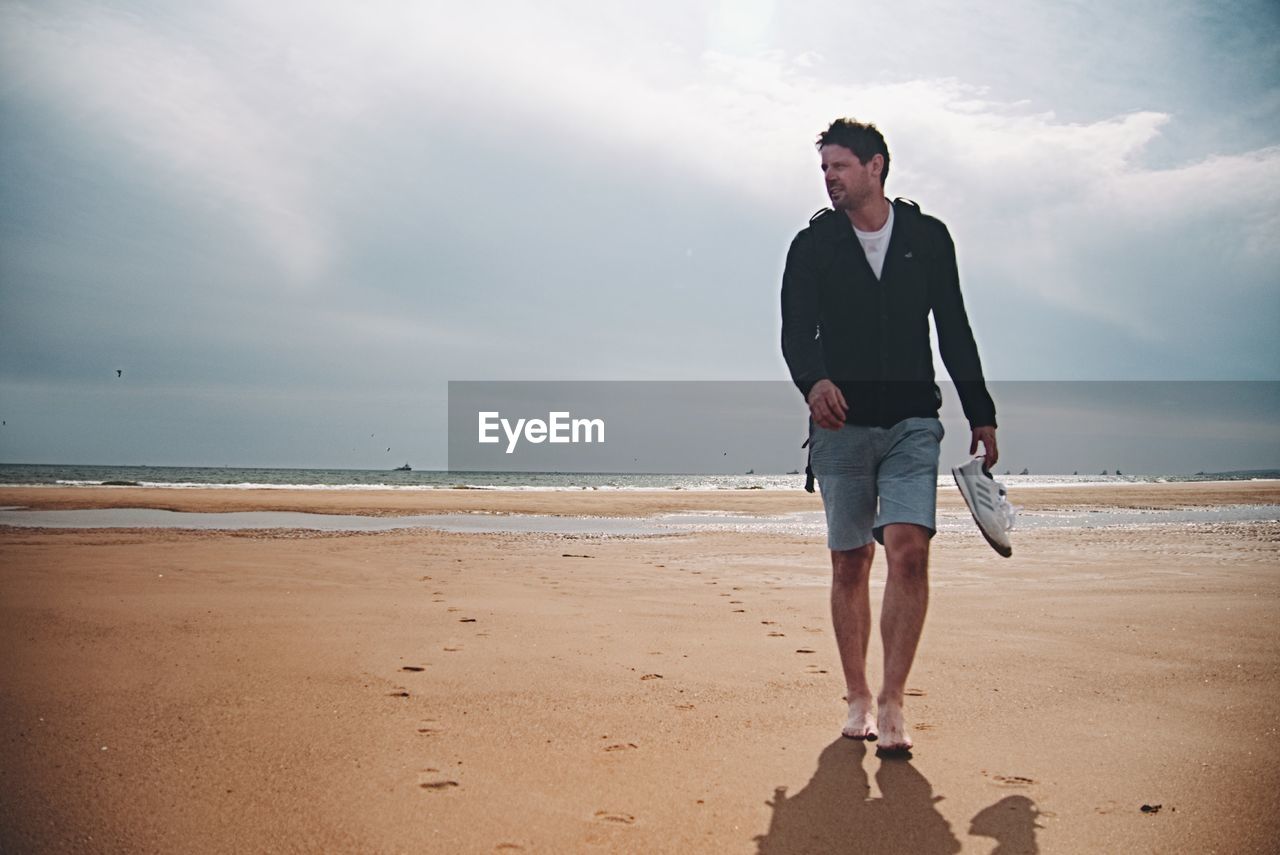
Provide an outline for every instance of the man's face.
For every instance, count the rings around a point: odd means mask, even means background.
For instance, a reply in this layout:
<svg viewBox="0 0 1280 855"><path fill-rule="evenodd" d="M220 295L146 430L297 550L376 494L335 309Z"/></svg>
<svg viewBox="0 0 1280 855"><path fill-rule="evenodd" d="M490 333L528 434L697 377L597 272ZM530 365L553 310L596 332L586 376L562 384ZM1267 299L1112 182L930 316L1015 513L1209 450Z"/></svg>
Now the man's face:
<svg viewBox="0 0 1280 855"><path fill-rule="evenodd" d="M875 155L864 165L850 149L835 143L821 146L821 165L828 194L834 208L840 211L856 210L869 200L879 197L883 192L879 179L879 168L883 161L879 154Z"/></svg>

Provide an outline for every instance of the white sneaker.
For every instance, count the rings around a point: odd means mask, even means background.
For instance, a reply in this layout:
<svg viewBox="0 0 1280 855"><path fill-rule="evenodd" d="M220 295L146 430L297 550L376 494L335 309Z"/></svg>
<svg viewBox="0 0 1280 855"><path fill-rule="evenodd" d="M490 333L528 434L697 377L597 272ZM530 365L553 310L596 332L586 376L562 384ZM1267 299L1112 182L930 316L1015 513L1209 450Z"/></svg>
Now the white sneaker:
<svg viewBox="0 0 1280 855"><path fill-rule="evenodd" d="M1007 501L1005 486L995 480L982 464L982 457L977 457L960 466L953 467L952 472L962 495L979 529L993 549L1003 557L1011 557L1012 550L1009 532L1013 529L1016 516L1016 508Z"/></svg>

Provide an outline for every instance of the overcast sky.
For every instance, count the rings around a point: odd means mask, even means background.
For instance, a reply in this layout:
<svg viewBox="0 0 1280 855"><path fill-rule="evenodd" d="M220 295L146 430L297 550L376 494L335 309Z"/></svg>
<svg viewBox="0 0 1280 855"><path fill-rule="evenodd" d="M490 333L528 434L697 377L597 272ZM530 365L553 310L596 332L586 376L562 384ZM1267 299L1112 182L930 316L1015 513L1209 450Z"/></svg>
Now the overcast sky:
<svg viewBox="0 0 1280 855"><path fill-rule="evenodd" d="M349 467L444 466L447 380L785 379L778 343L779 276L789 240L826 201L812 139L835 116L850 115L879 124L894 156L887 194L912 198L948 224L957 241L963 287L989 378L1004 380L1280 380L1280 5L1261 2L882 3L839 2L271 2L0 2L0 461Z"/></svg>

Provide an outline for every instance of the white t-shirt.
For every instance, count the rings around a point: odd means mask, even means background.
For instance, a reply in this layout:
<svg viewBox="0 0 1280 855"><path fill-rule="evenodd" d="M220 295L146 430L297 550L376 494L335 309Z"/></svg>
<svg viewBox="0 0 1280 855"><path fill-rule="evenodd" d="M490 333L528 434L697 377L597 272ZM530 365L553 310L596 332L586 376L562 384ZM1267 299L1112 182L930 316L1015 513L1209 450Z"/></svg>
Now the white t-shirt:
<svg viewBox="0 0 1280 855"><path fill-rule="evenodd" d="M874 232L867 232L854 228L855 233L863 248L866 257L875 275L879 280L887 252L894 220L893 204L889 203L889 215L884 225L878 230Z"/></svg>

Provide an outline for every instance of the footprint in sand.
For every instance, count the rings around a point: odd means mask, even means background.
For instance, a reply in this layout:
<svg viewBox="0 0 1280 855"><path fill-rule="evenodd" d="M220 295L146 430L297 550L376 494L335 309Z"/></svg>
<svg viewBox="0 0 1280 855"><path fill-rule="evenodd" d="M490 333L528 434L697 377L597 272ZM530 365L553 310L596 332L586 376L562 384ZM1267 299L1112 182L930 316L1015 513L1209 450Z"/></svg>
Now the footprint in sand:
<svg viewBox="0 0 1280 855"><path fill-rule="evenodd" d="M663 675L654 673L646 674L640 677L641 680L646 680L663 679Z"/></svg>
<svg viewBox="0 0 1280 855"><path fill-rule="evenodd" d="M920 697L924 697L927 693L923 690L915 689L911 688L907 688L904 692L904 696Z"/></svg>
<svg viewBox="0 0 1280 855"><path fill-rule="evenodd" d="M437 781L428 781L419 783L420 788L431 790L441 790L460 786L457 781L449 780L439 780Z"/></svg>
<svg viewBox="0 0 1280 855"><path fill-rule="evenodd" d="M420 666L411 666L408 665L400 667L402 671L413 672L421 672L425 670L425 668Z"/></svg>
<svg viewBox="0 0 1280 855"><path fill-rule="evenodd" d="M458 622L468 623L472 623L477 622L477 619L473 618L461 618Z"/></svg>
<svg viewBox="0 0 1280 855"><path fill-rule="evenodd" d="M730 604L742 604L743 602L744 601L736 600L729 600Z"/></svg>
<svg viewBox="0 0 1280 855"><path fill-rule="evenodd" d="M926 731L934 729L934 725L927 723L921 722L914 725L914 729L921 731Z"/></svg>
<svg viewBox="0 0 1280 855"><path fill-rule="evenodd" d="M389 696L394 697L406 698L410 697L410 693L406 690L400 689L400 690L389 693Z"/></svg>
<svg viewBox="0 0 1280 855"><path fill-rule="evenodd" d="M696 707L692 704L675 704L675 708L679 710L686 711L692 710Z"/></svg>
<svg viewBox="0 0 1280 855"><path fill-rule="evenodd" d="M762 620L761 623L763 625L776 625L777 621L767 620Z"/></svg>
<svg viewBox="0 0 1280 855"><path fill-rule="evenodd" d="M785 637L785 633L780 632L776 631L772 631L768 633L768 637Z"/></svg>
<svg viewBox="0 0 1280 855"><path fill-rule="evenodd" d="M634 743L616 743L606 746L603 750L607 752L612 752L623 751L632 749L636 749L639 747Z"/></svg>
<svg viewBox="0 0 1280 855"><path fill-rule="evenodd" d="M447 646L442 648L446 652L458 652L463 648L455 646Z"/></svg>
<svg viewBox="0 0 1280 855"><path fill-rule="evenodd" d="M1021 787L1033 785L1037 782L1027 777L1019 776L1007 776L995 775L994 780L1005 786L1014 787Z"/></svg>
<svg viewBox="0 0 1280 855"><path fill-rule="evenodd" d="M815 650L807 648L798 648L795 652L799 654L810 654L815 653Z"/></svg>
<svg viewBox="0 0 1280 855"><path fill-rule="evenodd" d="M731 611L733 612L731 613L745 613L746 609L735 609Z"/></svg>
<svg viewBox="0 0 1280 855"><path fill-rule="evenodd" d="M599 821L629 825L636 823L636 819L633 815L622 813L599 810L594 813L594 818Z"/></svg>
<svg viewBox="0 0 1280 855"><path fill-rule="evenodd" d="M494 849L495 853L507 852L524 851L524 847L520 844L505 842L496 845Z"/></svg>

